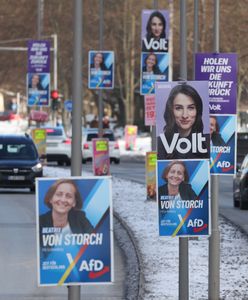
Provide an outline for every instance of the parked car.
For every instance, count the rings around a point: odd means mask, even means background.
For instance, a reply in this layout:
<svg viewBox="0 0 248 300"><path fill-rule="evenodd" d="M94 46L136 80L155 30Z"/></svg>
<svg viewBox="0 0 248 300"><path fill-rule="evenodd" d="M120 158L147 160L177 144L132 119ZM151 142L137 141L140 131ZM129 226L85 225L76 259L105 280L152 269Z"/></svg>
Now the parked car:
<svg viewBox="0 0 248 300"><path fill-rule="evenodd" d="M248 209L248 155L247 153L241 165L240 169L238 169L236 175L234 176L233 189L233 193L234 207L240 207L240 209Z"/></svg>
<svg viewBox="0 0 248 300"><path fill-rule="evenodd" d="M71 164L71 140L66 134L63 127L55 127L49 126L51 127L45 127L47 136L46 141L46 155L47 161L54 161L58 163L59 165L63 165L65 162L66 166Z"/></svg>
<svg viewBox="0 0 248 300"><path fill-rule="evenodd" d="M237 135L237 166L240 167L243 160L245 156L248 152L248 132L238 132Z"/></svg>
<svg viewBox="0 0 248 300"><path fill-rule="evenodd" d="M43 167L39 159L38 153L35 145L31 137L27 134L1 134L0 137L0 187L3 188L15 187L16 188L30 188L31 191L35 191L35 178L43 176Z"/></svg>
<svg viewBox="0 0 248 300"><path fill-rule="evenodd" d="M92 139L100 137L99 136L99 130L96 128L88 128L83 130L82 143L82 162L85 163L88 161L92 160L93 154L92 143ZM120 162L120 151L118 141L115 139L113 131L109 129L103 129L103 138L107 138L109 141L109 153L110 161L116 163L114 164L119 164Z"/></svg>

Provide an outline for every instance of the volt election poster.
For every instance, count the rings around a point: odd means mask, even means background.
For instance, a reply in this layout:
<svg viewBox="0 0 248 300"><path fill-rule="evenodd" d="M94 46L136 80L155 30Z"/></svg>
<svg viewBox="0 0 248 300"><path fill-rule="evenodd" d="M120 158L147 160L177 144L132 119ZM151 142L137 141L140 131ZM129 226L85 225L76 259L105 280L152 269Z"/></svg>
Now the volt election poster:
<svg viewBox="0 0 248 300"><path fill-rule="evenodd" d="M168 193L170 181L170 177L167 171L171 165L176 163L176 160L171 161L158 161L157 168L158 196L157 194L158 204L159 236L169 236L173 237L178 236L206 236L210 235L211 226L210 221L209 179L209 160L178 160L185 168L184 177L179 187L179 194L172 196Z"/></svg>
<svg viewBox="0 0 248 300"><path fill-rule="evenodd" d="M113 226L112 207L111 178L107 176L103 177L88 177L50 178L40 178L37 182L36 207L37 229L38 285L41 286L52 286L75 285L89 284L112 283L114 279L113 272L114 268L113 263ZM56 210L64 211L69 202L73 194L75 197L75 205L70 210L68 214L68 223L66 227L55 227L54 223L53 210L56 215ZM73 181L73 189L66 192L65 187L71 186ZM67 184L62 185L63 182L67 182Z"/></svg>

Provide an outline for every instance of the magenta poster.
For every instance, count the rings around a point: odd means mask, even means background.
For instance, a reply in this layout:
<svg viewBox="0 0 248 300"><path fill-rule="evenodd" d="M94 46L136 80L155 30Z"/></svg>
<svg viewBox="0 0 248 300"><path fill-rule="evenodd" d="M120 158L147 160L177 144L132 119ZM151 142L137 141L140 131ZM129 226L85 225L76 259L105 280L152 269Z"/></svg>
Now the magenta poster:
<svg viewBox="0 0 248 300"><path fill-rule="evenodd" d="M210 138L209 115L208 88L208 81L186 81L184 82L156 82L155 87L156 117L156 128L157 144L158 160L179 159L209 159L210 155Z"/></svg>
<svg viewBox="0 0 248 300"><path fill-rule="evenodd" d="M168 52L169 27L169 12L165 10L142 10L142 30L141 34L142 44L142 52Z"/></svg>
<svg viewBox="0 0 248 300"><path fill-rule="evenodd" d="M207 80L209 83L209 106L211 114L236 114L237 81L237 54L233 53L197 53L195 56L195 80Z"/></svg>
<svg viewBox="0 0 248 300"><path fill-rule="evenodd" d="M110 167L109 150L108 139L98 138L100 139L92 139L93 155L93 174L96 176L101 176L110 175Z"/></svg>

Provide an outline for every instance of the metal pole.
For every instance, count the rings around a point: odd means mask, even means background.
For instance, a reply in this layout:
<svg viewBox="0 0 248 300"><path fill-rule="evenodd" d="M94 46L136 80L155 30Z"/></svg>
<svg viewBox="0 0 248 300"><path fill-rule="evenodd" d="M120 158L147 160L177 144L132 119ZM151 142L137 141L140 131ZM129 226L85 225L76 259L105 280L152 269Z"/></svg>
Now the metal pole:
<svg viewBox="0 0 248 300"><path fill-rule="evenodd" d="M43 0L36 0L38 1L37 5L38 3L38 7L37 10L38 8L37 19L37 36L38 40L40 40L42 35L43 27L43 18L44 4Z"/></svg>
<svg viewBox="0 0 248 300"><path fill-rule="evenodd" d="M193 79L195 79L195 53L199 52L198 51L199 35L198 25L199 27L198 14L199 9L198 0L194 0L194 34L193 51Z"/></svg>
<svg viewBox="0 0 248 300"><path fill-rule="evenodd" d="M99 137L102 137L103 133L103 96L101 88L99 91L99 120L98 124L99 132ZM103 20L103 0L100 0L100 4L99 21L99 46L100 50L103 50L103 25L104 27Z"/></svg>
<svg viewBox="0 0 248 300"><path fill-rule="evenodd" d="M53 34L52 37L53 39L54 51L53 55L54 59L53 58L54 62L54 89L57 90L58 86L58 63L57 59L58 43L57 34Z"/></svg>
<svg viewBox="0 0 248 300"><path fill-rule="evenodd" d="M179 300L189 300L189 282L188 259L188 238L182 237L179 240ZM183 80L187 80L187 42L186 44L187 38L187 29L186 10L187 0L180 0L180 78Z"/></svg>
<svg viewBox="0 0 248 300"><path fill-rule="evenodd" d="M156 151L156 126L151 126L151 147L152 151ZM153 5L154 9L158 9L158 0L154 0L153 3Z"/></svg>
<svg viewBox="0 0 248 300"><path fill-rule="evenodd" d="M73 99L73 108L72 112L73 116L72 121L72 150L71 173L72 176L81 176L82 168L81 139L82 141L82 118L81 114L82 110L82 73L81 69L82 65L82 0L74 0L74 26L73 30L74 34L73 41L73 72L72 76L73 92L72 91ZM80 286L68 286L68 300L80 300Z"/></svg>
<svg viewBox="0 0 248 300"><path fill-rule="evenodd" d="M220 234L218 224L219 205L218 201L219 189L219 180L218 175L214 176L212 174L211 179L211 217L212 231L211 235L209 239L209 279L208 298L211 300L218 300L220 291ZM215 0L214 5L214 52L219 53L219 0Z"/></svg>
<svg viewBox="0 0 248 300"><path fill-rule="evenodd" d="M54 34L50 36L53 38L53 58L54 72L53 89L56 90L58 89L57 70L57 50L58 46L57 39L57 34ZM52 112L52 120L55 127L56 125L57 115L57 111L55 110L53 111Z"/></svg>

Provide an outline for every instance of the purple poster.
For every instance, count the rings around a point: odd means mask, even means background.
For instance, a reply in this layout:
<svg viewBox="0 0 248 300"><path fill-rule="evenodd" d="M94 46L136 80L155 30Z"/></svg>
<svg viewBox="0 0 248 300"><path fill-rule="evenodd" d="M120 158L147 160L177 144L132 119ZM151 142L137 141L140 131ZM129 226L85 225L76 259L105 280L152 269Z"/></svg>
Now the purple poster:
<svg viewBox="0 0 248 300"><path fill-rule="evenodd" d="M236 105L237 83L237 55L233 53L226 54L222 53L197 53L195 57L195 80L205 80L209 81L209 105L211 114L236 114Z"/></svg>
<svg viewBox="0 0 248 300"><path fill-rule="evenodd" d="M169 27L169 12L165 10L142 10L142 31L141 35L142 43L142 52L168 52Z"/></svg>
<svg viewBox="0 0 248 300"><path fill-rule="evenodd" d="M37 41L33 40L28 42L28 73L49 73L50 71L50 45L49 41L35 40Z"/></svg>
<svg viewBox="0 0 248 300"><path fill-rule="evenodd" d="M189 81L187 82L155 82L155 89L156 113L156 128L157 144L158 160L179 159L209 159L210 155L210 138L209 115L208 88L208 81Z"/></svg>

